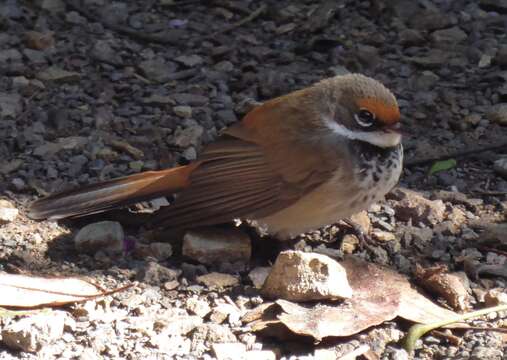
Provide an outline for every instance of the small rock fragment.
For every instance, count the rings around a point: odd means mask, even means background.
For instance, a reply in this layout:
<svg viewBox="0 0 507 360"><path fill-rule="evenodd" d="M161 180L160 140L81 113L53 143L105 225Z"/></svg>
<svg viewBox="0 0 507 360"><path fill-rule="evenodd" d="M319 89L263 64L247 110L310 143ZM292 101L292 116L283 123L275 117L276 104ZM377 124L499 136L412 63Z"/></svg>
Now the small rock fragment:
<svg viewBox="0 0 507 360"><path fill-rule="evenodd" d="M173 112L178 116L184 118L190 118L192 115L192 108L189 106L184 105L181 105L173 107Z"/></svg>
<svg viewBox="0 0 507 360"><path fill-rule="evenodd" d="M176 270L165 267L155 262L148 262L144 267L140 269L137 275L137 279L146 283L154 285L158 285L173 281L177 279L181 275L182 271L180 270Z"/></svg>
<svg viewBox="0 0 507 360"><path fill-rule="evenodd" d="M197 282L202 284L210 288L223 288L238 285L239 283L238 278L232 275L214 272L199 276L196 279Z"/></svg>
<svg viewBox="0 0 507 360"><path fill-rule="evenodd" d="M149 245L151 252L156 259L160 261L163 261L167 259L172 256L172 252L173 253L171 244L167 243L159 242L154 242Z"/></svg>
<svg viewBox="0 0 507 360"><path fill-rule="evenodd" d="M212 349L215 356L217 360L230 360L245 359L246 347L243 343L217 343L212 345Z"/></svg>
<svg viewBox="0 0 507 360"><path fill-rule="evenodd" d="M49 313L43 313L34 315L12 322L3 328L1 332L1 338L3 343L8 347L12 349L28 352L37 352L43 347L61 338L63 333L66 314L61 311L53 311Z"/></svg>
<svg viewBox="0 0 507 360"><path fill-rule="evenodd" d="M456 26L451 28L434 31L431 35L433 41L437 43L449 46L450 45L455 45L464 40L467 39L467 34L462 30Z"/></svg>
<svg viewBox="0 0 507 360"><path fill-rule="evenodd" d="M256 267L249 272L248 276L249 278L252 282L255 288L260 289L263 285L265 281L271 270L271 267Z"/></svg>
<svg viewBox="0 0 507 360"><path fill-rule="evenodd" d="M248 262L251 255L251 241L249 236L240 230L232 229L207 228L189 231L184 235L182 250L182 254L203 264L214 264L226 261L231 263L238 262Z"/></svg>
<svg viewBox="0 0 507 360"><path fill-rule="evenodd" d="M0 199L0 224L3 224L11 222L15 220L19 213L18 209L10 202L6 200Z"/></svg>
<svg viewBox="0 0 507 360"><path fill-rule="evenodd" d="M184 128L178 127L175 132L174 137L174 145L184 148L191 146L198 146L200 142L201 137L204 132L204 128L197 124Z"/></svg>
<svg viewBox="0 0 507 360"><path fill-rule="evenodd" d="M196 315L200 316L202 318L206 316L211 310L210 306L209 305L206 301L197 299L198 298L188 298L186 302L186 307L188 310Z"/></svg>
<svg viewBox="0 0 507 360"><path fill-rule="evenodd" d="M352 296L352 290L347 279L346 270L337 262L327 256L315 253L306 253L299 251L285 251L280 253L267 278L261 291L263 295L272 298L280 298L292 301L302 301L331 300L349 298Z"/></svg>
<svg viewBox="0 0 507 360"><path fill-rule="evenodd" d="M123 229L120 223L112 221L104 221L102 222L92 223L82 228L77 234L74 239L76 250L86 253L93 254L100 250L112 254L121 254L125 245L123 244L125 237Z"/></svg>
<svg viewBox="0 0 507 360"><path fill-rule="evenodd" d="M32 49L39 50L43 50L54 46L54 41L53 32L42 33L35 31L29 31L25 33L25 42L27 47Z"/></svg>
<svg viewBox="0 0 507 360"><path fill-rule="evenodd" d="M393 233L386 231L375 229L372 234L375 239L379 241L386 242L391 241L396 239L395 235Z"/></svg>
<svg viewBox="0 0 507 360"><path fill-rule="evenodd" d="M436 224L444 220L445 211L446 207L442 200L429 200L415 192L407 189L403 189L399 188L392 192L389 196L398 201L394 204L395 216L402 221L407 221L411 220L413 224L423 223Z"/></svg>
<svg viewBox="0 0 507 360"><path fill-rule="evenodd" d="M40 72L36 75L37 79L38 79L44 82L62 82L60 83L69 82L74 82L80 80L80 74L76 72L72 72L64 70L56 66L52 66Z"/></svg>
<svg viewBox="0 0 507 360"><path fill-rule="evenodd" d="M178 57L174 59L175 61L184 65L188 67L192 67L203 64L205 60L201 57L197 55L193 54L194 55L183 55Z"/></svg>
<svg viewBox="0 0 507 360"><path fill-rule="evenodd" d="M177 65L171 62L167 62L161 59L152 59L141 62L138 66L144 76L146 76L150 80L160 83L166 82L170 80L171 76L177 69Z"/></svg>
<svg viewBox="0 0 507 360"><path fill-rule="evenodd" d="M165 335L174 336L181 336L186 335L195 329L202 325L203 321L200 316L182 316L178 317L169 319L163 319L167 321L162 331Z"/></svg>
<svg viewBox="0 0 507 360"><path fill-rule="evenodd" d="M485 305L489 307L501 305L507 305L507 294L504 289L491 289L484 294L484 299Z"/></svg>

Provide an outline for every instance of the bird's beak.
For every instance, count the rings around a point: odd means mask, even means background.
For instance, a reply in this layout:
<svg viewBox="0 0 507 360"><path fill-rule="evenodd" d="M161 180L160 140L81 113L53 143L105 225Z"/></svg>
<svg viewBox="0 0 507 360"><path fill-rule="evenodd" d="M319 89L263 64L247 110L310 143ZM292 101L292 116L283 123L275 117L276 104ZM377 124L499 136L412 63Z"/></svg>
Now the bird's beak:
<svg viewBox="0 0 507 360"><path fill-rule="evenodd" d="M401 130L401 123L397 122L398 123L391 124L387 126L384 127L384 131L390 133L396 133L401 135L402 134L403 134Z"/></svg>

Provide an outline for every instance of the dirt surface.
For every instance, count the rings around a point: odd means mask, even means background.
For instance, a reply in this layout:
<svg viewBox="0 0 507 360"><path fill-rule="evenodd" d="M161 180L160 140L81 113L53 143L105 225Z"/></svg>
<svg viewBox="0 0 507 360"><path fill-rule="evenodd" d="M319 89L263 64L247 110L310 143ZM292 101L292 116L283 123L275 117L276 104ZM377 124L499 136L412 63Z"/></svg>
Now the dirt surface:
<svg viewBox="0 0 507 360"><path fill-rule="evenodd" d="M247 273L257 266L269 266L280 249L289 248L338 254L351 251L359 256L412 276L416 262L425 266L444 264L453 272L466 271L471 308L484 308L484 294L494 288L505 293L507 257L501 249L507 242L501 233L484 246L481 231L507 219L507 146L462 157L452 153L507 143L507 96L507 3L503 1L323 1L153 1L55 0L30 1L6 0L0 6L0 197L8 200L21 211L17 219L0 226L0 270L46 274L87 274L109 288L140 281L136 287L101 300L64 308L64 335L35 353L15 351L0 341L0 358L117 359L216 358L222 350L213 344L241 342L249 350L261 350L287 358L324 359L323 351L338 357L365 343L383 359L402 359L406 357L398 342L408 325L400 321L390 322L346 339L331 339L319 344L292 339L282 341L252 333L240 320L242 312L263 302ZM115 257L102 250L87 255L75 248L73 238L80 227L95 220L61 224L31 221L24 215L29 202L48 193L112 177L184 164L195 159L204 145L216 138L220 130L241 118L253 101L262 101L305 86L323 78L348 72L359 72L378 79L397 95L403 118L406 162L450 154L458 163L449 170L428 174L432 163L405 167L400 185L427 199L426 203L394 191L385 203L372 207L368 213L374 237L388 239L363 249L353 246L345 249L339 242L346 230L334 226L302 236L290 243L279 244L271 239L260 239L251 231L254 252L248 264L203 265L181 256L181 241L173 233L147 232L130 217L123 221L129 241L142 244L155 240L171 243L173 255L155 259L135 252ZM464 341L451 345L445 337L427 336L416 351L415 359L502 359L507 351L502 333L469 331L456 334ZM236 275L240 282L224 290L212 290L198 283L196 277L214 271ZM477 266L488 265L501 269L492 275L476 273L465 266L472 257ZM211 316L222 303L237 308L222 319ZM505 317L500 313L480 321L505 327ZM176 329L169 335L159 329L171 321ZM3 327L16 320L3 318Z"/></svg>

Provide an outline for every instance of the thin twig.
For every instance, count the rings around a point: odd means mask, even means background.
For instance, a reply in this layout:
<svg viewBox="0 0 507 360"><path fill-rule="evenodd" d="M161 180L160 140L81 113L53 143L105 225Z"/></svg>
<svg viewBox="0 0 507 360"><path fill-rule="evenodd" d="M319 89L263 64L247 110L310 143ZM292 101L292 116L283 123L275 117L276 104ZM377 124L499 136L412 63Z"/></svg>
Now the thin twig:
<svg viewBox="0 0 507 360"><path fill-rule="evenodd" d="M249 22L253 21L254 20L258 17L267 9L267 5L263 4L249 15L242 19L213 33L213 34L209 35L209 37L214 37L214 36L228 32L244 25Z"/></svg>
<svg viewBox="0 0 507 360"><path fill-rule="evenodd" d="M416 159L411 160L404 163L404 167L410 167L423 165L452 158L458 158L465 157L483 152L501 149L507 149L507 143L503 143L501 144L493 145L479 148L475 148L467 150L463 150L452 152L445 154L439 156L426 158Z"/></svg>

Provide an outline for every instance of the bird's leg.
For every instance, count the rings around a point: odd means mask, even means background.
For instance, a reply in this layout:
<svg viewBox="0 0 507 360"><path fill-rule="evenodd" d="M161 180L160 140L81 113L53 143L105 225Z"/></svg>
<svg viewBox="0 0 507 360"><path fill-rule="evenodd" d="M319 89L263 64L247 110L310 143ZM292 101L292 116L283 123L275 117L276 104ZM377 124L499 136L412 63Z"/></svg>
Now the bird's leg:
<svg viewBox="0 0 507 360"><path fill-rule="evenodd" d="M359 242L359 248L364 249L368 249L373 245L375 244L375 241L366 233L365 232L359 224L349 219L343 219L342 222L346 224L352 231L353 235L354 235L358 238Z"/></svg>

